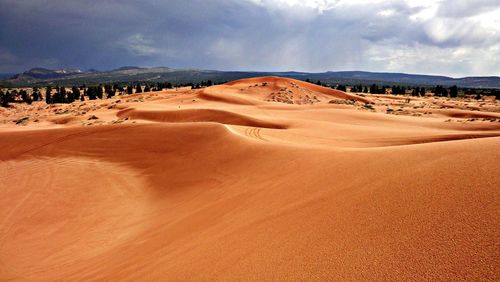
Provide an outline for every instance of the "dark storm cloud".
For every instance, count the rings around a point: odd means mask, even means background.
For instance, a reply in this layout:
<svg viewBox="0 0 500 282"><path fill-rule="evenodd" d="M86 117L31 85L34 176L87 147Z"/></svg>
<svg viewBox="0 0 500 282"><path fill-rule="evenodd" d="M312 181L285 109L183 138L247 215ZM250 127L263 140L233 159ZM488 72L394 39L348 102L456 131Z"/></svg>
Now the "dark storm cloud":
<svg viewBox="0 0 500 282"><path fill-rule="evenodd" d="M412 5L411 1L348 1L226 0L161 1L157 0L136 1L126 0L91 1L61 0L0 0L0 71L20 71L34 66L108 69L125 65L187 67L233 70L293 70L316 71L352 69L428 72L421 64L431 65L433 70L445 73L460 74L467 70L480 74L499 74L494 64L500 40L498 31L478 24L472 17L496 8L494 1L478 0L477 6L489 7L469 9L466 2L462 1L453 9L444 9L451 1L431 6ZM452 59L443 61L442 54L456 54L463 56L460 67ZM463 68L463 63L468 64L482 58L475 68ZM469 18L465 21L458 18L465 15ZM438 20L427 15L433 12Z"/></svg>
<svg viewBox="0 0 500 282"><path fill-rule="evenodd" d="M127 64L152 65L167 64L177 66L202 66L210 60L208 52L209 46L221 36L230 37L237 33L265 28L259 8L249 3L238 3L227 1L67 1L1 1L1 17L0 35L2 39L1 50L13 54L20 65L19 69L35 64L52 67L59 66L74 66L106 68Z"/></svg>

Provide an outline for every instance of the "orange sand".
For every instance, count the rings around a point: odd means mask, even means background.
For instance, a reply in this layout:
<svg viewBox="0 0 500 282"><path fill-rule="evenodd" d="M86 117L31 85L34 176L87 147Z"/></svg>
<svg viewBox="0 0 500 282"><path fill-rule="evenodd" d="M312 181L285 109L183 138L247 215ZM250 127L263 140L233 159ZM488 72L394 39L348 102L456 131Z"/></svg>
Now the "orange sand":
<svg viewBox="0 0 500 282"><path fill-rule="evenodd" d="M63 105L46 105L42 102L0 110L0 280L48 281L63 280L131 280L152 281L221 280L412 281L500 280L499 188L500 184L500 106L494 101L451 100L442 98L413 98L409 102L382 95L361 97L289 79L268 77L243 80L199 90L179 89Z"/></svg>

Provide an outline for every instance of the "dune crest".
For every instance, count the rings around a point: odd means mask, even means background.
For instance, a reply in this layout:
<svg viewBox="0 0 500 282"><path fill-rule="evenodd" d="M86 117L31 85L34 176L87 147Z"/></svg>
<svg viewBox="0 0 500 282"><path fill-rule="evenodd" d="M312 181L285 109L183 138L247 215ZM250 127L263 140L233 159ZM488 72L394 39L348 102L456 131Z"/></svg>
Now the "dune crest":
<svg viewBox="0 0 500 282"><path fill-rule="evenodd" d="M246 105L250 105L261 104L262 101L283 103L288 104L312 104L337 98L356 101L364 103L373 103L370 99L336 90L305 82L298 80L271 76L269 77L252 78L233 81L220 86L216 86L201 90L200 97L209 100Z"/></svg>
<svg viewBox="0 0 500 282"><path fill-rule="evenodd" d="M176 123L195 122L215 122L225 124L247 126L267 128L282 129L288 128L286 125L270 122L227 111L212 109L189 109L165 111L156 110L147 110L125 109L118 112L117 116L121 118L139 119L151 121Z"/></svg>

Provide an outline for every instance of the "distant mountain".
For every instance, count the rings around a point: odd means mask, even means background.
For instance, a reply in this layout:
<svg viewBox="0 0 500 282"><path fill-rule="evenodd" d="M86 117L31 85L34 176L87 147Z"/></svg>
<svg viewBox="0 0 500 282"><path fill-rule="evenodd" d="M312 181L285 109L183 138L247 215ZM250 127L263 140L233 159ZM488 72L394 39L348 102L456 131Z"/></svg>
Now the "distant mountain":
<svg viewBox="0 0 500 282"><path fill-rule="evenodd" d="M38 80L55 79L73 75L85 73L78 69L62 69L54 70L42 68L33 68L18 75L12 76L12 80L25 81L23 80L32 81L38 79Z"/></svg>
<svg viewBox="0 0 500 282"><path fill-rule="evenodd" d="M116 71L125 70L137 70L142 69L141 67L131 66L123 66L125 67L121 67L115 70L118 70Z"/></svg>
<svg viewBox="0 0 500 282"><path fill-rule="evenodd" d="M0 85L9 86L32 86L55 85L74 85L124 82L122 83L168 81L174 83L197 83L203 80L211 80L215 82L222 82L251 77L274 75L299 79L308 79L315 82L319 80L325 83L336 84L361 84L365 85L374 84L397 85L431 86L439 85L448 86L456 85L460 87L489 88L500 88L500 77L496 76L484 77L475 77L453 78L445 76L422 75L399 73L385 73L358 71L347 71L316 73L296 72L257 72L202 70L196 69L176 69L165 67L146 68L131 66L127 66L108 71L67 69L53 70L41 68L35 68L0 81Z"/></svg>
<svg viewBox="0 0 500 282"><path fill-rule="evenodd" d="M313 81L322 80L320 81L328 83L355 84L385 84L390 85L394 84L403 85L428 86L433 86L437 85L450 86L456 85L460 87L481 88L500 88L500 77L496 76L484 77L475 77L453 78L445 76L421 75L417 74L395 73L385 73L356 71L341 71L337 72L313 73L301 73L295 72L281 73L281 75L296 78L308 78Z"/></svg>
<svg viewBox="0 0 500 282"><path fill-rule="evenodd" d="M8 79L14 76L16 74L12 73L0 73L0 80L4 79Z"/></svg>
<svg viewBox="0 0 500 282"><path fill-rule="evenodd" d="M9 79L0 81L0 85L9 86L33 86L56 85L77 85L86 84L88 85L106 83L118 83L151 82L168 81L175 84L192 82L197 83L203 80L211 80L215 82L222 82L264 75L266 73L244 72L228 72L209 70L185 69L174 69L166 67L143 68L127 66L108 71L71 71L51 70L40 68L35 68L17 75Z"/></svg>

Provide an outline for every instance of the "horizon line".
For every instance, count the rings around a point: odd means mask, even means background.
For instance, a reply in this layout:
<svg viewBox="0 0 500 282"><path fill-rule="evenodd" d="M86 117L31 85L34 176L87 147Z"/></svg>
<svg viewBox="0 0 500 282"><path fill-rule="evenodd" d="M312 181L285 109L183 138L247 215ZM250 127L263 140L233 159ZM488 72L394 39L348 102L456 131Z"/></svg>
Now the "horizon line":
<svg viewBox="0 0 500 282"><path fill-rule="evenodd" d="M316 74L347 72L361 72L368 73L391 74L417 75L422 76L435 76L455 79L472 78L477 77L500 78L500 75L477 75L455 76L443 74L437 74L433 73L429 74L405 72L406 71L393 71L395 72L387 71L379 71L357 70L337 70L315 71L306 71L292 70L280 71L244 70L210 69L212 68L183 67L177 68L178 67L158 66L140 66L124 65L124 66L103 70L95 68L82 69L77 67L64 67L52 68L36 66L21 72L2 72L2 74L20 74L35 69L44 69L53 71L62 70L78 70L83 72L93 70L101 72L106 72L115 71L124 68L139 68L144 69L161 68L165 68L177 70L191 70L208 71L231 72L265 73L293 73Z"/></svg>

